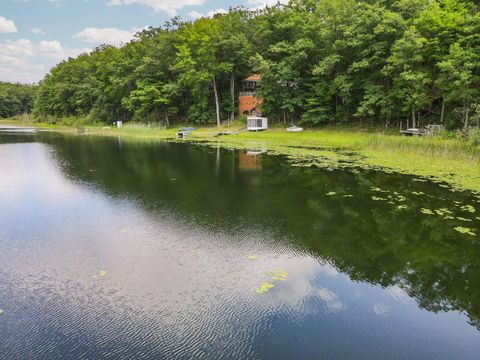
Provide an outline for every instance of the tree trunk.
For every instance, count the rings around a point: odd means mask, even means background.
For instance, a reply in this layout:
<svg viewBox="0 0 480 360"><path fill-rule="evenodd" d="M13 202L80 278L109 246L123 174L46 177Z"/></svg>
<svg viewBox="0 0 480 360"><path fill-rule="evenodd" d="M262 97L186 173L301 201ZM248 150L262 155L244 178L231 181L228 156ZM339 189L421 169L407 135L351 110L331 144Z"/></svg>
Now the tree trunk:
<svg viewBox="0 0 480 360"><path fill-rule="evenodd" d="M283 112L283 116L284 124L286 124L287 123L286 118L286 114L287 113Z"/></svg>
<svg viewBox="0 0 480 360"><path fill-rule="evenodd" d="M170 123L167 109L164 109L165 121L167 127L171 126L170 125Z"/></svg>
<svg viewBox="0 0 480 360"><path fill-rule="evenodd" d="M155 115L155 119L158 124L159 126L160 124L160 120L158 112L158 109L156 105L154 107Z"/></svg>
<svg viewBox="0 0 480 360"><path fill-rule="evenodd" d="M412 110L412 127L415 128L416 126L415 112L415 108L413 105Z"/></svg>
<svg viewBox="0 0 480 360"><path fill-rule="evenodd" d="M231 92L231 96L232 106L230 120L230 126L233 122L235 117L235 81L234 74L232 71L230 82Z"/></svg>
<svg viewBox="0 0 480 360"><path fill-rule="evenodd" d="M445 97L442 97L442 102L441 113L441 117L440 122L443 126L444 117L445 105Z"/></svg>
<svg viewBox="0 0 480 360"><path fill-rule="evenodd" d="M465 125L465 130L469 129L468 128L469 118L469 103L467 99L466 103L465 114L465 122L464 127Z"/></svg>
<svg viewBox="0 0 480 360"><path fill-rule="evenodd" d="M217 127L220 127L221 123L220 122L220 111L218 93L217 86L215 76L213 76L212 81L213 79L213 84L215 100L216 113L216 117Z"/></svg>

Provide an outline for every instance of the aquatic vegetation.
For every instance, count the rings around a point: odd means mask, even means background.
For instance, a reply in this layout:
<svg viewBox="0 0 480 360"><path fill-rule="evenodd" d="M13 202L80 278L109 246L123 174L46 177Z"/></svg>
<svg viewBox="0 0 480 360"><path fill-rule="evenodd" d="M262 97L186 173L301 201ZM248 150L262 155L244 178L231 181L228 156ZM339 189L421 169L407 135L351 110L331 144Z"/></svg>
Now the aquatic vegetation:
<svg viewBox="0 0 480 360"><path fill-rule="evenodd" d="M406 205L398 205L397 208L401 210L406 209L409 207Z"/></svg>
<svg viewBox="0 0 480 360"><path fill-rule="evenodd" d="M338 193L332 191L325 194L328 196L332 196L337 194Z"/></svg>
<svg viewBox="0 0 480 360"><path fill-rule="evenodd" d="M425 195L425 193L421 191L412 191L411 194L419 196L421 195Z"/></svg>
<svg viewBox="0 0 480 360"><path fill-rule="evenodd" d="M341 197L348 198L353 198L354 196L355 195L347 194L345 195L344 195Z"/></svg>
<svg viewBox="0 0 480 360"><path fill-rule="evenodd" d="M388 191L383 190L380 188L376 187L372 187L371 190L377 192L389 193L388 192Z"/></svg>
<svg viewBox="0 0 480 360"><path fill-rule="evenodd" d="M266 273L266 275L272 280L281 281L285 281L287 276L288 276L288 273L282 270L273 270Z"/></svg>
<svg viewBox="0 0 480 360"><path fill-rule="evenodd" d="M93 280L94 279L103 278L107 276L108 274L106 270L101 270L96 273L97 274L92 275Z"/></svg>
<svg viewBox="0 0 480 360"><path fill-rule="evenodd" d="M457 217L456 219L461 221L468 222L472 222L473 220L466 218L461 217Z"/></svg>
<svg viewBox="0 0 480 360"><path fill-rule="evenodd" d="M256 288L255 292L258 294L264 294L266 293L275 286L274 284L267 282L261 282L263 283L259 286L261 287Z"/></svg>
<svg viewBox="0 0 480 360"><path fill-rule="evenodd" d="M430 209L426 208L422 208L421 211L421 213L428 215L434 215L434 212Z"/></svg>
<svg viewBox="0 0 480 360"><path fill-rule="evenodd" d="M376 196L372 196L371 199L375 201L386 201L387 199L380 197Z"/></svg>
<svg viewBox="0 0 480 360"><path fill-rule="evenodd" d="M436 209L435 211L438 215L443 216L445 216L447 214L452 214L452 212L446 208L439 208L441 209Z"/></svg>
<svg viewBox="0 0 480 360"><path fill-rule="evenodd" d="M471 235L472 236L476 236L476 233L472 230L474 229L458 226L453 229L460 233L465 234Z"/></svg>
<svg viewBox="0 0 480 360"><path fill-rule="evenodd" d="M471 213L475 213L476 211L476 209L471 205L465 205L460 207L461 210L466 211Z"/></svg>

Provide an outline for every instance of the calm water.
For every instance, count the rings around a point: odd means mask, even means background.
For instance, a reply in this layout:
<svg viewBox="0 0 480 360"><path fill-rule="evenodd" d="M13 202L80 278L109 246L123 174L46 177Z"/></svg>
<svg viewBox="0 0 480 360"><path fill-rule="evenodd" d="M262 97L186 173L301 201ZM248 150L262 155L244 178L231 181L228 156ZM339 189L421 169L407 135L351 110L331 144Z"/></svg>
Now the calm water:
<svg viewBox="0 0 480 360"><path fill-rule="evenodd" d="M480 234L480 204L474 196L410 177L379 172L347 171L292 167L282 158L180 144L149 144L80 136L5 134L0 135L0 310L0 358L5 359L85 359L180 358L341 359L478 358L480 351L480 237L455 231L458 226Z"/></svg>

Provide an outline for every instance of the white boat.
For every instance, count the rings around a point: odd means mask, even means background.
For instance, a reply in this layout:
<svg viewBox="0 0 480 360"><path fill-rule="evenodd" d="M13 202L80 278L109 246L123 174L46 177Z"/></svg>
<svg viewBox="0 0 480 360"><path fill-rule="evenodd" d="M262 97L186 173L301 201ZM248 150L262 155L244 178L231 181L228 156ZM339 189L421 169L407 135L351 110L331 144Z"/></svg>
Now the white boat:
<svg viewBox="0 0 480 360"><path fill-rule="evenodd" d="M305 130L301 127L299 127L295 125L292 125L285 130L288 132L301 132Z"/></svg>

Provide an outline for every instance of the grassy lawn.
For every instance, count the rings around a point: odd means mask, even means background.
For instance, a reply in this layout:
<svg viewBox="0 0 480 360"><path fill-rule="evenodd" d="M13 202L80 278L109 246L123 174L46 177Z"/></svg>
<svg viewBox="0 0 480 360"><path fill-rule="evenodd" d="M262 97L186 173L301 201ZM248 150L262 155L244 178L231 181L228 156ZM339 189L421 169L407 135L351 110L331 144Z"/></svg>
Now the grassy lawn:
<svg viewBox="0 0 480 360"><path fill-rule="evenodd" d="M238 149L253 148L266 149L271 153L284 155L298 166L324 166L332 168L353 167L390 171L427 177L437 181L443 181L458 189L466 189L480 192L480 147L461 140L429 137L403 137L398 134L386 133L349 128L334 128L309 130L299 133L287 133L285 129L277 128L261 132L252 132L240 131L241 125L228 128L205 127L195 130L187 140L176 140L177 129L164 129L130 125L119 129L115 128L87 127L82 130L83 135L121 136L126 139L152 141L164 140L162 141L197 142L207 145ZM77 128L46 125L36 125L44 129L52 129L77 133ZM220 131L230 131L237 134L222 136L215 136Z"/></svg>

